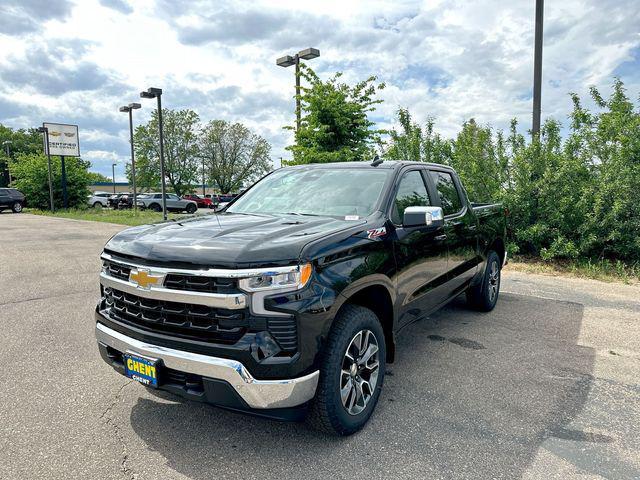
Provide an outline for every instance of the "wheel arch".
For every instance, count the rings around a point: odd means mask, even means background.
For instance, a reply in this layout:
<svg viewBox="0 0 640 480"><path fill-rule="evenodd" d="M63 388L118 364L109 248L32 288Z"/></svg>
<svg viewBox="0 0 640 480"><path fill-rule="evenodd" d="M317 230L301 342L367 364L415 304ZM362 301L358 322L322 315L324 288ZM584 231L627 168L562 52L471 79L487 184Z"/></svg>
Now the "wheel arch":
<svg viewBox="0 0 640 480"><path fill-rule="evenodd" d="M496 252L500 259L501 264L505 263L504 262L506 253L506 249L504 241L502 237L497 237L488 247L485 253L488 255L488 252L492 250Z"/></svg>
<svg viewBox="0 0 640 480"><path fill-rule="evenodd" d="M351 286L339 295L336 307L336 314L334 318L338 316L342 308L346 305L358 305L372 310L378 317L382 326L385 336L385 341L387 356L387 363L393 363L395 356L395 339L394 334L395 316L395 312L393 300L395 293L393 286L388 278L383 276L386 281L374 280Z"/></svg>

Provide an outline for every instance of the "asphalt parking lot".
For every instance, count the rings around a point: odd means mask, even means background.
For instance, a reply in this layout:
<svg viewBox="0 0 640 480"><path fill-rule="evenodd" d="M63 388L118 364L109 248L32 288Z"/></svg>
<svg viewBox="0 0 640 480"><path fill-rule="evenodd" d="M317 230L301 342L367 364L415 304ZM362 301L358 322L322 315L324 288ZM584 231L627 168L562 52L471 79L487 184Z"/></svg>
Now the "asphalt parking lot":
<svg viewBox="0 0 640 480"><path fill-rule="evenodd" d="M1 214L0 223L0 479L54 478L147 479L179 479L242 478L246 479L435 478L503 479L576 478L639 479L640 467L640 287L506 271L498 307L488 315L470 311L460 301L404 330L400 335L397 362L391 365L377 411L364 431L345 439L328 438L300 424L281 423L232 413L204 405L154 395L116 373L101 361L95 344L93 310L98 298L99 255L103 244L123 226L28 215Z"/></svg>

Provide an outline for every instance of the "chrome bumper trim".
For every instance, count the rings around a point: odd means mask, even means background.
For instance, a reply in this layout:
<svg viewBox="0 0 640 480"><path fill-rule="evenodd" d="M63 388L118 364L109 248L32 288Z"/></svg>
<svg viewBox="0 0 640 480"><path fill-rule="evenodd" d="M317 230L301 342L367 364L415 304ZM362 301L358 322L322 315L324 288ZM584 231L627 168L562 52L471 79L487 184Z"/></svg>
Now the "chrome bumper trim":
<svg viewBox="0 0 640 480"><path fill-rule="evenodd" d="M188 373L196 374L211 378L227 381L245 401L249 407L256 409L279 408L293 407L304 403L314 398L319 376L319 370L303 377L281 380L255 380L243 364L238 361L203 355L159 346L140 341L126 336L100 323L96 323L95 333L98 342L111 347L120 352L128 352L162 360L163 364L169 368Z"/></svg>
<svg viewBox="0 0 640 480"><path fill-rule="evenodd" d="M162 287L152 287L148 289L139 288L130 282L113 277L101 272L100 275L100 283L105 287L112 288L145 298L175 302L179 302L210 306L210 307L228 309L244 309L247 305L247 299L246 295L241 293L235 294L218 294L179 290L175 289L169 289Z"/></svg>

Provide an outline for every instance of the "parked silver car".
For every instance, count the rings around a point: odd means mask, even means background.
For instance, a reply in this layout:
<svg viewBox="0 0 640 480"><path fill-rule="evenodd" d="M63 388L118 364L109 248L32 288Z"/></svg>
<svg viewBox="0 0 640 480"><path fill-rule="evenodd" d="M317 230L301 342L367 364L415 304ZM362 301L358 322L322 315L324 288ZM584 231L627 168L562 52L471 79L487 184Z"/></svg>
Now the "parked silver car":
<svg viewBox="0 0 640 480"><path fill-rule="evenodd" d="M189 200L184 200L174 194L166 194L166 206L168 211L180 212L185 211L190 214L197 212L197 206L196 202ZM137 195L137 206L144 209L147 208L158 212L162 211L162 193L149 193L147 194L143 194Z"/></svg>
<svg viewBox="0 0 640 480"><path fill-rule="evenodd" d="M109 192L97 191L88 196L88 205L95 208L108 207L108 197L113 194Z"/></svg>

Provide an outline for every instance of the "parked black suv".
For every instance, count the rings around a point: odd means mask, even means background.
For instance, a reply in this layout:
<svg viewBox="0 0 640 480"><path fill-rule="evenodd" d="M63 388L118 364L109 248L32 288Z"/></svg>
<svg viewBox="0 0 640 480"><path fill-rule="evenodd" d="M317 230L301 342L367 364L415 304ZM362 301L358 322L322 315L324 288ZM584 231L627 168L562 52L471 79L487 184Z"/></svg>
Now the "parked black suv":
<svg viewBox="0 0 640 480"><path fill-rule="evenodd" d="M96 309L96 334L102 358L115 369L149 387L170 391L186 398L271 417L297 419L305 416L318 428L344 436L360 429L372 414L381 391L387 363L394 361L396 332L465 292L471 307L489 312L498 300L501 268L505 261L505 213L500 205L471 205L455 172L449 167L426 163L377 161L370 163L314 164L275 170L241 195L221 214L127 229L114 236L104 248L100 278L102 298Z"/></svg>
<svg viewBox="0 0 640 480"><path fill-rule="evenodd" d="M16 189L12 188L0 188L0 212L6 209L11 209L15 213L21 213L23 209L26 204L26 199L25 195Z"/></svg>

